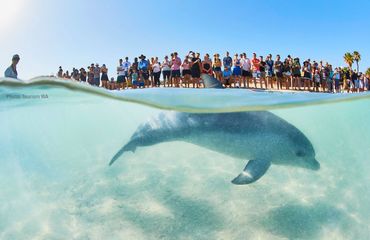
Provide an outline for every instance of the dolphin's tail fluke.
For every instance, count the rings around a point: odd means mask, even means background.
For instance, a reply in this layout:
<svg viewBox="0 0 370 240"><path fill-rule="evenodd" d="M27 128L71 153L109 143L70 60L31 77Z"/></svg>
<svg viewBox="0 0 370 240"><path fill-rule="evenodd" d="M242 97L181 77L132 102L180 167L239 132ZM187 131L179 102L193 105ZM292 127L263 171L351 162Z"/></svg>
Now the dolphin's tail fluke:
<svg viewBox="0 0 370 240"><path fill-rule="evenodd" d="M122 154L129 151L134 152L135 152L136 148L132 143L133 142L130 142L124 146L114 155L109 164L110 167L121 155L124 155Z"/></svg>

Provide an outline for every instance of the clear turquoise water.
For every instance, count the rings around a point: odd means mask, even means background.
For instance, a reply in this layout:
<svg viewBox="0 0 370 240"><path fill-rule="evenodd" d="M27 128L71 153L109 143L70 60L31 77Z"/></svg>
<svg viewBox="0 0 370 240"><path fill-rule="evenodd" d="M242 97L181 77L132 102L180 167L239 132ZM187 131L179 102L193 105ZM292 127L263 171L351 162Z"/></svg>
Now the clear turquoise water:
<svg viewBox="0 0 370 240"><path fill-rule="evenodd" d="M102 89L90 91L90 87L58 85L47 82L30 85L14 85L4 84L4 79L0 84L0 149L1 153L0 182L0 239L370 239L370 123L370 99L367 94L359 95L334 95L250 92L245 90L142 90L108 93ZM304 133L312 143L321 166L319 172L288 166L273 165L259 181L249 185L237 186L229 183L244 167L246 162L182 141L168 142L138 149L135 153L128 153L112 166L108 166L110 159L129 139L139 125L163 110L151 106L174 110L201 112L216 112L267 109L294 125ZM31 95L48 94L48 99L17 99L6 97L9 93Z"/></svg>

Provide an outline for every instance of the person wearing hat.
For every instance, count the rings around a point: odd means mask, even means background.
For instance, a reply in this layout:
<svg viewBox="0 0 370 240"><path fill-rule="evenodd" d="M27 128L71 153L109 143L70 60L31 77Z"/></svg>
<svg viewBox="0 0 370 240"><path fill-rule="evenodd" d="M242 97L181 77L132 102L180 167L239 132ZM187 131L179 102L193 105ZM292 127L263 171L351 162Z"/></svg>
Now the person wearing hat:
<svg viewBox="0 0 370 240"><path fill-rule="evenodd" d="M149 77L149 71L148 73L149 67L149 61L146 60L146 55L145 57L142 53L140 57L138 57L142 60L140 60L138 66L140 74L139 74L140 76L139 87L144 87L144 89L146 85L148 87L150 86Z"/></svg>
<svg viewBox="0 0 370 240"><path fill-rule="evenodd" d="M16 68L18 63L19 63L20 58L18 54L15 54L12 59L12 63L11 66L9 66L6 70L4 74L5 77L10 78L17 79L18 77L18 73Z"/></svg>

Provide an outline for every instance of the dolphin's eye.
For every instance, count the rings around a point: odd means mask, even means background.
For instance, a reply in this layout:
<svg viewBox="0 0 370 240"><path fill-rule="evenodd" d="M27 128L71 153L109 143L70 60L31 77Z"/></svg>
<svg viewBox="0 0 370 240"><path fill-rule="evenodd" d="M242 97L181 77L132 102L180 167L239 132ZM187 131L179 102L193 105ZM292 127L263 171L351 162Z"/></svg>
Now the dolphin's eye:
<svg viewBox="0 0 370 240"><path fill-rule="evenodd" d="M296 156L301 157L305 156L306 155L304 151L303 150L299 150L296 152Z"/></svg>

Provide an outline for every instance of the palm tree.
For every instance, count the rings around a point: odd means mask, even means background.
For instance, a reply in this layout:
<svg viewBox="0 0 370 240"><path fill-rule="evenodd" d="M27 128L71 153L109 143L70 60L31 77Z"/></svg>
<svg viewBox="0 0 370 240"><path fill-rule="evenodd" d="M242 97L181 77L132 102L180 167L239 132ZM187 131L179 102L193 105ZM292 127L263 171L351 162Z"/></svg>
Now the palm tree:
<svg viewBox="0 0 370 240"><path fill-rule="evenodd" d="M370 68L368 68L365 74L366 74L367 77L370 77Z"/></svg>
<svg viewBox="0 0 370 240"><path fill-rule="evenodd" d="M357 68L357 72L359 72L359 61L361 60L361 56L359 52L358 51L354 51L352 55L353 56L353 60L356 62Z"/></svg>
<svg viewBox="0 0 370 240"><path fill-rule="evenodd" d="M352 69L352 65L354 60L352 54L348 52L344 54L344 59L345 63L347 63L350 69Z"/></svg>

